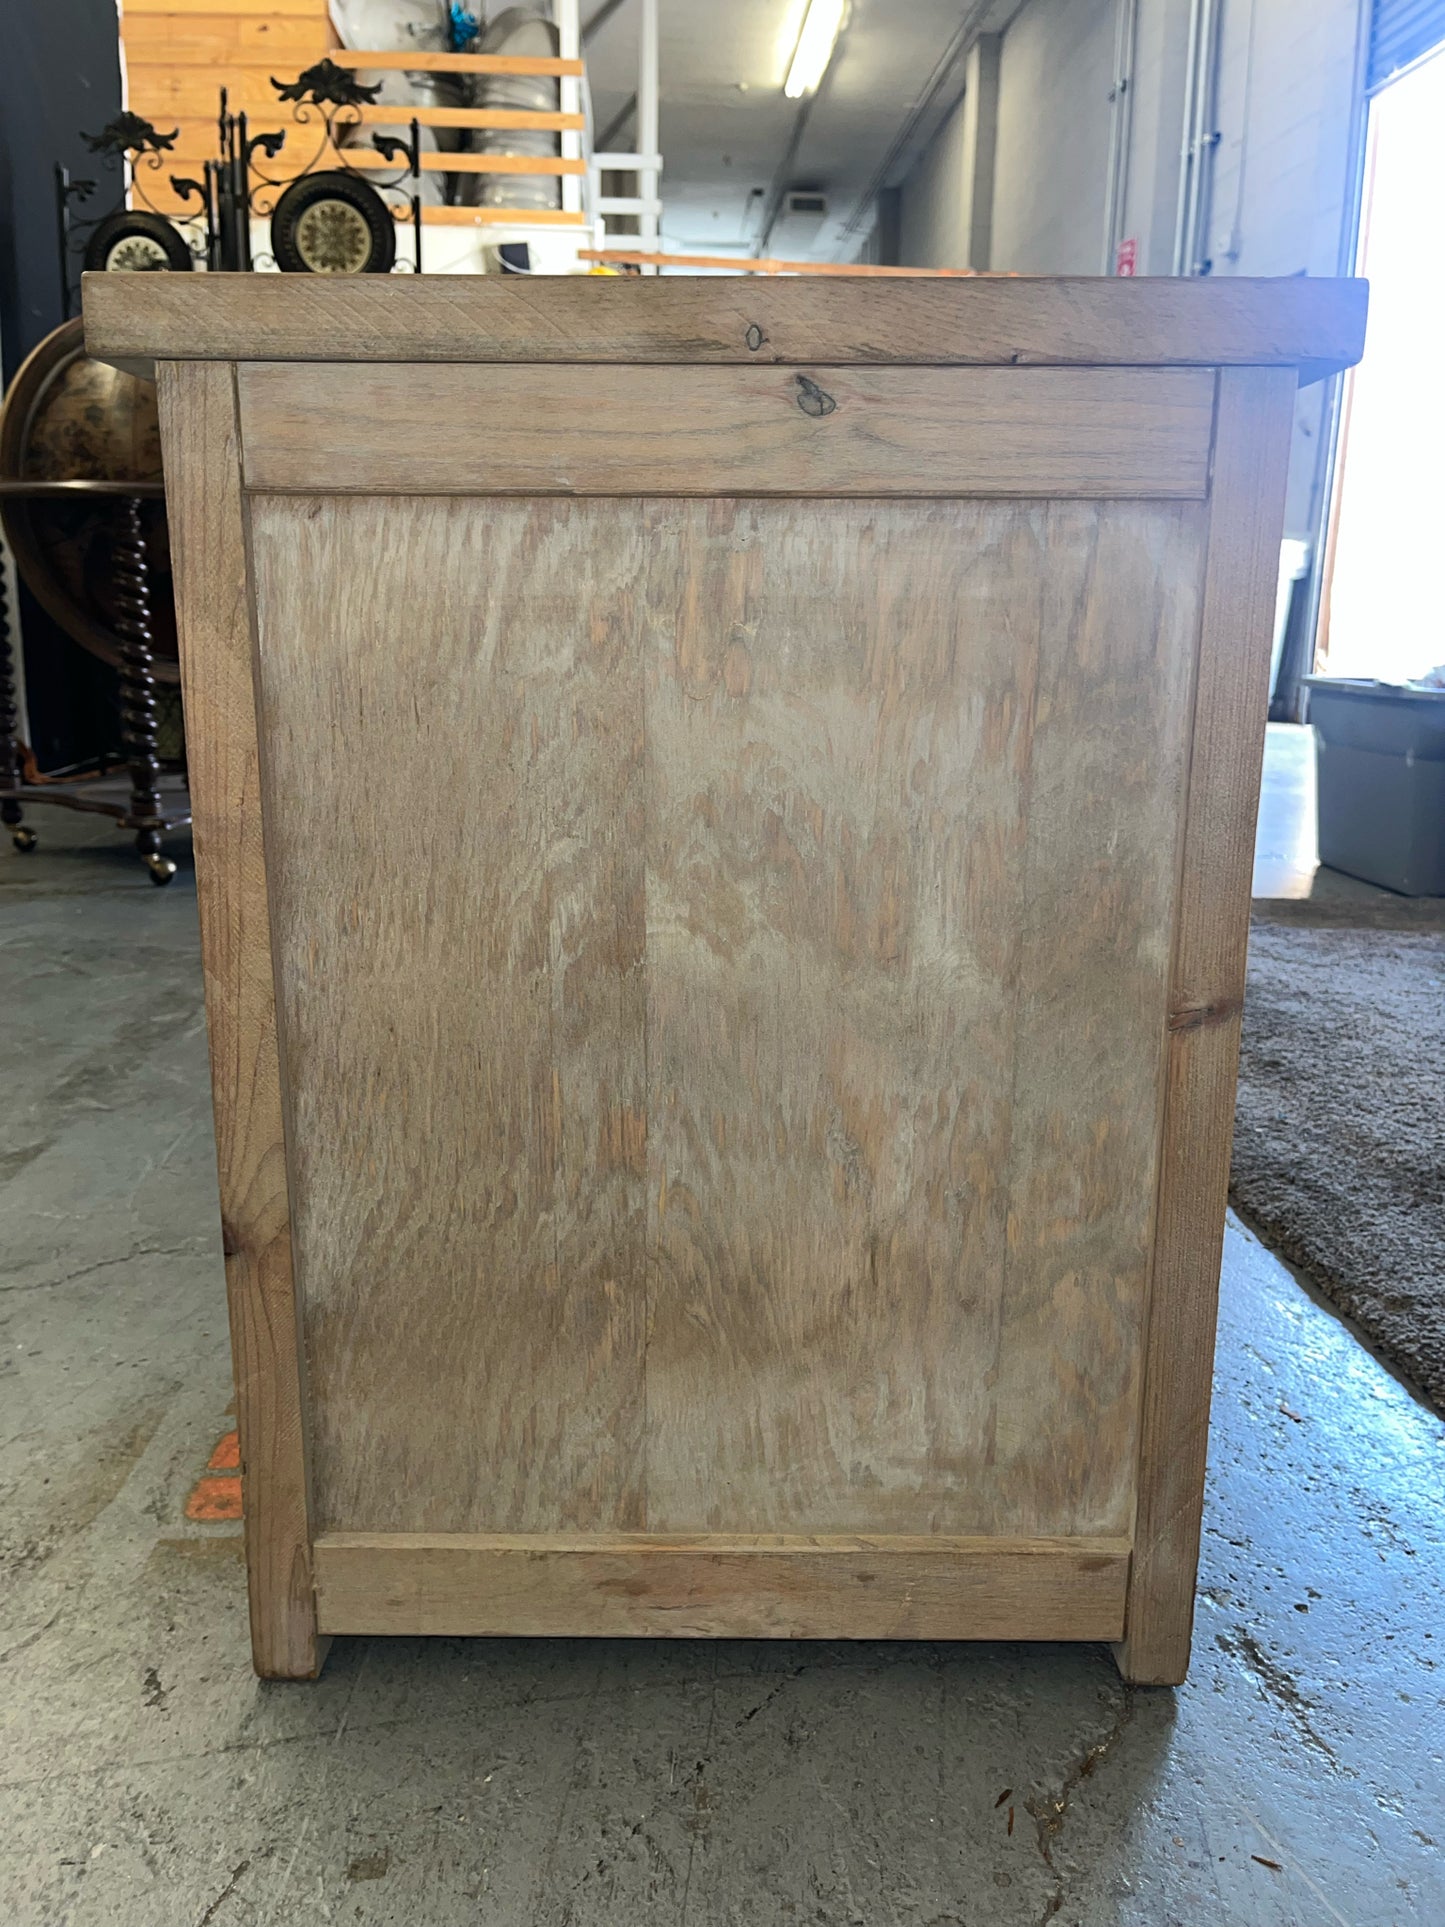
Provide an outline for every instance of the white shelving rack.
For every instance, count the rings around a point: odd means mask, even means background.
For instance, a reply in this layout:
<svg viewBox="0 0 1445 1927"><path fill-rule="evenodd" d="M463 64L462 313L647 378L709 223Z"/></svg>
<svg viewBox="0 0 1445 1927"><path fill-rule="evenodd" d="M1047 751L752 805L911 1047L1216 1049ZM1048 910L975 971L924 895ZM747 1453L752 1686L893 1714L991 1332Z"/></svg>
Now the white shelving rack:
<svg viewBox="0 0 1445 1927"><path fill-rule="evenodd" d="M595 240L593 244L598 250L605 248L607 216L634 215L639 221L638 252L655 253L658 248L661 210L660 177L662 166L659 136L659 0L640 0L636 126L636 151L593 153L590 158L589 178ZM600 177L613 171L635 175L637 191L630 195L604 195ZM564 6L576 7L576 0L558 0L559 17ZM647 264L641 272L655 275L657 267Z"/></svg>
<svg viewBox="0 0 1445 1927"><path fill-rule="evenodd" d="M514 112L484 119L478 110L426 110L423 117L430 127L503 126L556 131L560 149L555 157L424 153L422 167L436 171L560 176L560 207L551 209L427 206L422 211L423 225L467 231L458 250L442 249L444 260L430 259L445 271L468 271L476 239L494 243L526 239L542 257L545 271L564 271L567 263L577 266L577 250L605 247L607 216L636 215L639 225L638 246L646 252L657 251L660 218L659 85L659 0L640 0L636 151L592 153L589 146L581 37L580 0L552 0L558 39L557 57L333 50L331 58L351 69L405 68L465 74L524 73L557 77L559 88L557 112ZM601 174L616 171L634 175L637 191L628 195L603 195ZM401 109L381 106L362 110L362 120L396 120Z"/></svg>

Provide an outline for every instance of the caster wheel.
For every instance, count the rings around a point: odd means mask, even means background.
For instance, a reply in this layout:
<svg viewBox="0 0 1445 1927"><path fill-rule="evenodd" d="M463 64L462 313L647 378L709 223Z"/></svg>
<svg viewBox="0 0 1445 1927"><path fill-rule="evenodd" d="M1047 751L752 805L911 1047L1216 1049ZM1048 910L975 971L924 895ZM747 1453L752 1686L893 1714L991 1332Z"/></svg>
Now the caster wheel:
<svg viewBox="0 0 1445 1927"><path fill-rule="evenodd" d="M178 867L174 861L157 854L146 854L144 860L150 872L152 883L159 887L164 886L169 883L176 873Z"/></svg>
<svg viewBox="0 0 1445 1927"><path fill-rule="evenodd" d="M21 827L14 830L12 836L12 841L16 850L22 853L28 853L33 852L37 845L38 838L35 832L27 827Z"/></svg>

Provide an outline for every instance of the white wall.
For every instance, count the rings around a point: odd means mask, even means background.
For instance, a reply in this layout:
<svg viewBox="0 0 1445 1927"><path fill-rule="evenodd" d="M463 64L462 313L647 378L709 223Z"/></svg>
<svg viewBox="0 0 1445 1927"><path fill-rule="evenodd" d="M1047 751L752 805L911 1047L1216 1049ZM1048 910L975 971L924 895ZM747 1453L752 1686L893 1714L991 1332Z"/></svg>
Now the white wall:
<svg viewBox="0 0 1445 1927"><path fill-rule="evenodd" d="M1333 274L1339 271L1341 238L1349 196L1348 150L1361 0L1233 0L1225 5L1221 28L1217 122L1223 135L1215 156L1212 210L1207 239L1214 271L1256 275Z"/></svg>
<svg viewBox="0 0 1445 1927"><path fill-rule="evenodd" d="M1207 252L1214 274L1328 275L1340 272L1353 186L1352 117L1360 29L1369 0L1221 0L1219 69ZM990 267L998 270L1094 274L1101 268L1116 0L1026 0L1002 32ZM1171 272L1190 0L1139 0L1131 103L1131 146L1124 201L1124 231L1137 241L1139 274ZM901 260L910 265L956 265L942 254L951 231L948 198L959 169L946 150L962 119L956 113L900 191ZM1321 384L1301 394L1287 515L1289 533L1312 536L1323 482L1326 388ZM907 251L926 236L936 251L927 258Z"/></svg>
<svg viewBox="0 0 1445 1927"><path fill-rule="evenodd" d="M991 268L1002 271L1093 274L1100 271L1105 205L1116 0L1030 0L1005 30L1000 53Z"/></svg>
<svg viewBox="0 0 1445 1927"><path fill-rule="evenodd" d="M1357 40L1367 7L1350 0L1230 0L1222 22L1218 118L1222 138L1216 153L1207 241L1214 273L1326 276L1350 269L1351 111L1357 80ZM1299 394L1286 511L1286 532L1310 537L1317 529L1327 476L1329 384L1317 384Z"/></svg>
<svg viewBox="0 0 1445 1927"><path fill-rule="evenodd" d="M899 260L908 265L926 267L956 267L964 264L968 238L968 219L962 191L965 171L964 138L965 114L960 100L916 166L899 198Z"/></svg>

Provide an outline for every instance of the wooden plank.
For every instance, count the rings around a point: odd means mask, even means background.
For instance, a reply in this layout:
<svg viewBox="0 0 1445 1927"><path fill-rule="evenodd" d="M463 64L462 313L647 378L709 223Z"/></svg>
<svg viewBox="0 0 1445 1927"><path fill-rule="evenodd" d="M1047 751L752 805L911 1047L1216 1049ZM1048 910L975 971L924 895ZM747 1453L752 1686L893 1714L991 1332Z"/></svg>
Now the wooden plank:
<svg viewBox="0 0 1445 1927"><path fill-rule="evenodd" d="M297 1129L293 1179L298 1271L313 1387L315 1495L322 1526L490 1530L641 1526L645 1313L642 720L631 583L647 565L646 536L631 504L512 503L330 497L252 499L276 953ZM406 768L404 795L374 779L381 767Z"/></svg>
<svg viewBox="0 0 1445 1927"><path fill-rule="evenodd" d="M579 249L579 258L602 264L648 266L667 268L697 268L738 273L832 276L836 278L973 279L985 271L974 269L923 268L855 263L807 262L781 258L635 251L622 248L594 249Z"/></svg>
<svg viewBox="0 0 1445 1927"><path fill-rule="evenodd" d="M1117 1658L1126 1679L1173 1685L1184 1680L1189 1660L1205 1466L1216 1318L1245 973L1254 833L1268 699L1268 668L1293 403L1293 385L1281 371L1240 369L1221 374L1209 545L1172 971L1170 1043L1143 1403L1139 1492L1126 1633Z"/></svg>
<svg viewBox="0 0 1445 1927"><path fill-rule="evenodd" d="M424 151L421 156L422 171L482 174L546 176L583 175L587 171L585 162L553 156L534 156L499 153L457 153ZM397 162L364 147L352 146L347 149L347 163L358 168L394 169Z"/></svg>
<svg viewBox="0 0 1445 1927"><path fill-rule="evenodd" d="M514 109L410 106L400 109L380 103L368 103L358 109L361 124L392 124L400 117L405 121L414 118L422 125L435 128L528 131L579 131L585 128L585 116L581 114Z"/></svg>
<svg viewBox="0 0 1445 1927"><path fill-rule="evenodd" d="M105 360L241 358L426 362L673 362L1069 365L1300 365L1312 376L1358 359L1363 337L1367 284L1294 278L1270 281L1233 278L1033 280L1018 278L891 282L743 278L458 276L366 277L201 275L103 277L87 298L88 351Z"/></svg>
<svg viewBox="0 0 1445 1927"><path fill-rule="evenodd" d="M153 56L146 62L132 56L127 78L127 106L152 121L166 133L180 120L209 120L214 134L220 90L226 88L230 112L255 116L259 124L270 126L289 124L299 137L300 130L285 120L286 107L278 107L277 91L270 83L277 64L259 65L233 60L213 65L169 65ZM203 152L215 156L215 141L213 137Z"/></svg>
<svg viewBox="0 0 1445 1927"><path fill-rule="evenodd" d="M396 70L443 72L471 75L581 77L585 71L583 62L551 56L532 56L436 52L409 50L403 52L343 49L337 48L331 56L338 66L369 71Z"/></svg>
<svg viewBox="0 0 1445 1927"><path fill-rule="evenodd" d="M315 1549L320 1620L328 1631L356 1633L514 1634L540 1636L945 1639L1108 1639L1120 1625L1128 1543L1115 1539L1049 1541L874 1537L821 1538L537 1536L461 1537L332 1533L322 1536Z"/></svg>
<svg viewBox="0 0 1445 1927"><path fill-rule="evenodd" d="M360 126L393 128L403 134L413 116L424 126L460 129L493 126L504 128L526 121L524 115L506 110L462 109L410 109L378 104L362 108ZM205 157L215 158L217 150L216 100L212 87L206 113L170 117L163 132L177 129L177 148L163 157L166 172L194 171ZM273 90L260 110L247 108L250 135L277 130L287 134L287 144L270 168L282 168L289 161L311 161L316 149L317 127L299 126L290 117L288 107L278 104ZM536 116L553 128L565 121L581 122L581 116ZM357 132L353 139L367 138Z"/></svg>
<svg viewBox="0 0 1445 1927"><path fill-rule="evenodd" d="M579 213L554 209L484 208L423 204L423 224L481 228L574 228L581 235L588 225ZM163 213L194 216L198 210L194 197L189 203L169 185L171 175L201 179L206 159L215 159L215 154L200 147L187 154L166 155L164 172L146 178L146 204ZM283 184L314 167L348 165L333 149L304 149L295 146L268 163L268 168ZM388 204L399 224L408 225L413 217L408 201ZM424 172L447 172L447 157L435 157L425 162ZM128 363L134 372L153 376L154 362ZM396 164L370 160L360 165L374 169ZM486 167L464 171L492 172Z"/></svg>
<svg viewBox="0 0 1445 1927"><path fill-rule="evenodd" d="M217 102L216 89L211 87L209 108L204 112L170 117L163 131L177 130L177 147L162 156L164 172L195 171L206 158L215 159L218 155ZM249 134L253 136L262 132L281 131L287 135L287 141L275 163L268 161L266 166L282 166L289 160L310 160L315 152L320 130L316 127L299 127L290 117L288 107L277 104L273 91L262 112L247 107Z"/></svg>
<svg viewBox="0 0 1445 1927"><path fill-rule="evenodd" d="M253 1652L257 1671L266 1678L313 1677L323 1662L326 1644L318 1639L310 1560L306 1385L294 1283L282 1091L283 1075L277 1029L248 588L233 370L217 365L160 368L159 403L166 456L180 639L227 1283L241 1448Z"/></svg>
<svg viewBox="0 0 1445 1927"><path fill-rule="evenodd" d="M602 379L586 368L414 366L400 383L391 373L337 364L252 363L239 370L247 484L252 489L434 492L458 494L969 495L1202 497L1206 491L1215 381L1205 370L948 370L816 368L806 375L775 369L613 369Z"/></svg>
<svg viewBox="0 0 1445 1927"><path fill-rule="evenodd" d="M1167 946L1205 526L1203 505L838 502L640 504L651 562L638 578L638 621L648 639L648 1526L656 1530L1123 1533L1132 1519L1143 1318L1168 991Z"/></svg>
<svg viewBox="0 0 1445 1927"><path fill-rule="evenodd" d="M249 16L303 18L316 22L325 36L329 29L327 0L124 0L122 31L124 35L128 23L140 16Z"/></svg>
<svg viewBox="0 0 1445 1927"><path fill-rule="evenodd" d="M589 231L589 223L577 212L560 209L483 208L424 205L422 211L423 223L429 225L527 227L531 226L572 227L581 232Z"/></svg>
<svg viewBox="0 0 1445 1927"><path fill-rule="evenodd" d="M125 17L124 44L128 56L137 63L168 67L271 63L271 70L286 78L324 57L331 36L325 18L309 18L232 15L219 6L210 16L143 14Z"/></svg>

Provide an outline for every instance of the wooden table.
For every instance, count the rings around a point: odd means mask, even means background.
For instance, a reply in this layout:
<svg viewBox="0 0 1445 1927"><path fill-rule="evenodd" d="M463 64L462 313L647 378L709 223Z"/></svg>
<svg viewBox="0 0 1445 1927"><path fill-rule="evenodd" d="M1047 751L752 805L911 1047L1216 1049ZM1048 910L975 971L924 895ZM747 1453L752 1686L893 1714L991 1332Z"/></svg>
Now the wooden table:
<svg viewBox="0 0 1445 1927"><path fill-rule="evenodd" d="M1187 1668L1274 587L1297 371L1313 379L1358 357L1364 286L1302 281L320 280L213 276L90 276L84 297L90 353L158 371L178 588L257 1669L314 1675L331 1633L1110 1639L1128 1679L1177 1682Z"/></svg>

